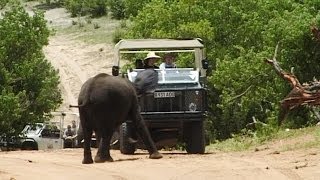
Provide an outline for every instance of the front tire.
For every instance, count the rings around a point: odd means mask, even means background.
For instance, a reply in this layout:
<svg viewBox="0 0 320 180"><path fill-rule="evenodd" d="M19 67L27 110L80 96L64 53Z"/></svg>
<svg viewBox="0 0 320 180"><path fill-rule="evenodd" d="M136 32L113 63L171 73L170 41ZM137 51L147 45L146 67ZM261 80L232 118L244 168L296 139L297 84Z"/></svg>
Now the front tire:
<svg viewBox="0 0 320 180"><path fill-rule="evenodd" d="M186 140L186 151L191 154L204 154L205 150L205 136L204 125L203 121L197 121L193 122L189 122L186 126L186 130L185 133L187 133Z"/></svg>
<svg viewBox="0 0 320 180"><path fill-rule="evenodd" d="M24 142L21 147L21 150L38 150L38 147L36 142Z"/></svg>
<svg viewBox="0 0 320 180"><path fill-rule="evenodd" d="M133 137L132 136L132 129L130 124L125 122L121 124L119 130L120 128L120 152L124 154L134 154L135 150L135 145L129 142L129 138Z"/></svg>

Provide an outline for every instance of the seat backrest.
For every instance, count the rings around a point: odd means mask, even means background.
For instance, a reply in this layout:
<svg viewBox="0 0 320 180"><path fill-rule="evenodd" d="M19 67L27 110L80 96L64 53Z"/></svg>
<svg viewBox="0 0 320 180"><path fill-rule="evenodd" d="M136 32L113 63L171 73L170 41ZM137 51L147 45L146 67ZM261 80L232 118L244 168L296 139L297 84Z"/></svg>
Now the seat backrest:
<svg viewBox="0 0 320 180"><path fill-rule="evenodd" d="M143 61L140 59L136 59L135 61L135 65L136 69L143 69Z"/></svg>

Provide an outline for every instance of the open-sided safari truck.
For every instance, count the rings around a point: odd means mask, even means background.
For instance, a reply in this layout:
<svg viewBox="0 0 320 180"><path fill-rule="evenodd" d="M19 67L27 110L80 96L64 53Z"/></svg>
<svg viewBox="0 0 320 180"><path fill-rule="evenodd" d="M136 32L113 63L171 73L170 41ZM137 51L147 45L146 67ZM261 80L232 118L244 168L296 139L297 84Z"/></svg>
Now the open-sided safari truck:
<svg viewBox="0 0 320 180"><path fill-rule="evenodd" d="M173 39L131 39L129 40L121 40L115 46L115 59L112 74L117 77L122 64L125 58L132 56L132 53L140 53L140 57L145 57L149 51L153 51L161 56L165 53L172 52L179 55L176 59L180 57L188 57L187 62L194 62L189 67L177 68L163 69L165 70L155 69L158 73L158 86L154 93L139 97L139 101L141 110L141 114L145 121L148 127L152 137L158 148L167 147L172 147L179 143L185 143L187 153L204 153L205 149L205 141L204 124L207 107L206 78L206 71L208 64L204 54L204 46L200 39L179 40ZM119 135L120 133L120 151L125 154L133 154L137 145L143 147L142 143L135 144L129 143L129 137L135 137L131 128L132 126L130 120L128 120L120 126ZM133 82L139 72L143 70L132 68L123 76Z"/></svg>

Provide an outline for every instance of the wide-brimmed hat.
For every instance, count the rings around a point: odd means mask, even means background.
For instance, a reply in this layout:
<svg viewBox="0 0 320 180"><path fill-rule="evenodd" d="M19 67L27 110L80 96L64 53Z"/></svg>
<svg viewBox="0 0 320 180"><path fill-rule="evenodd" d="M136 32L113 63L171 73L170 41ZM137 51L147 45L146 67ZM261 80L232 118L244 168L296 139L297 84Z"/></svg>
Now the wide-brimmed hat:
<svg viewBox="0 0 320 180"><path fill-rule="evenodd" d="M146 60L152 58L160 59L161 57L155 54L156 53L152 51L148 53L144 60Z"/></svg>

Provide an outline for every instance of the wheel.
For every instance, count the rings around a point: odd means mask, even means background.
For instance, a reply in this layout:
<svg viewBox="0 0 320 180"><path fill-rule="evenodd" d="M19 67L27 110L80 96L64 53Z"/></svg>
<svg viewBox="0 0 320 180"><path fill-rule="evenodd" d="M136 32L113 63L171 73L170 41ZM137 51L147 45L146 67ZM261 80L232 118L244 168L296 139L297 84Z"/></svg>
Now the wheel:
<svg viewBox="0 0 320 180"><path fill-rule="evenodd" d="M9 148L7 147L0 147L0 150L3 151L9 151Z"/></svg>
<svg viewBox="0 0 320 180"><path fill-rule="evenodd" d="M119 129L120 135L120 152L124 154L134 154L135 150L135 145L129 142L129 138L131 138L132 134L132 130L130 124L128 123L122 123L122 124Z"/></svg>
<svg viewBox="0 0 320 180"><path fill-rule="evenodd" d="M38 150L37 144L34 142L24 142L21 147L21 150Z"/></svg>
<svg viewBox="0 0 320 180"><path fill-rule="evenodd" d="M203 154L205 151L205 139L204 126L203 121L198 121L194 122L190 122L186 127L186 129L185 133L187 133L186 138L186 151L191 154Z"/></svg>

